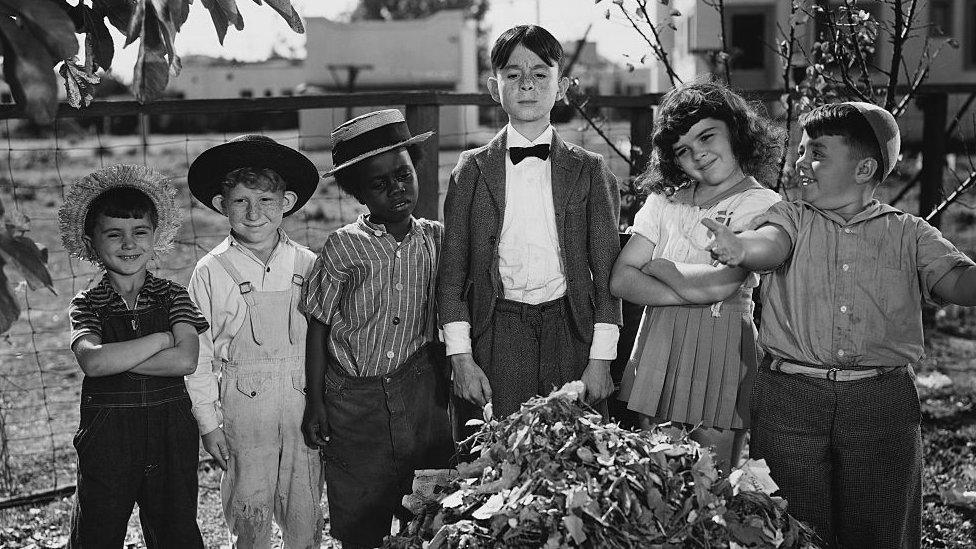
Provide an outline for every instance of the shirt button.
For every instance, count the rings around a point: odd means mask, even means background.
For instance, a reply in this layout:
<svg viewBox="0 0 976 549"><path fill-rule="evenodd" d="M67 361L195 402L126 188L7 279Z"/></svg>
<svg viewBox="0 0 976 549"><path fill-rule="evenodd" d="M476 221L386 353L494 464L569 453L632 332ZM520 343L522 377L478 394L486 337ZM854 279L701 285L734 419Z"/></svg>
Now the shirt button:
<svg viewBox="0 0 976 549"><path fill-rule="evenodd" d="M396 316L392 319L392 323L397 326L400 322L400 318L397 316Z"/></svg>
<svg viewBox="0 0 976 549"><path fill-rule="evenodd" d="M252 397L256 396L256 391L252 391L250 394L251 398Z"/></svg>
<svg viewBox="0 0 976 549"><path fill-rule="evenodd" d="M395 354L393 351L388 351L386 354L387 358L391 358L390 359L394 358Z"/></svg>
<svg viewBox="0 0 976 549"><path fill-rule="evenodd" d="M402 253L399 249L395 254L398 258L402 256Z"/></svg>
<svg viewBox="0 0 976 549"><path fill-rule="evenodd" d="M270 267L267 267L266 270L267 273L270 273L271 271Z"/></svg>
<svg viewBox="0 0 976 549"><path fill-rule="evenodd" d="M398 283L395 285L395 289L398 291L402 290L403 289L403 285L402 283Z"/></svg>
<svg viewBox="0 0 976 549"><path fill-rule="evenodd" d="M847 271L849 270L849 265L847 264L843 264L842 266L842 270L846 272Z"/></svg>
<svg viewBox="0 0 976 549"><path fill-rule="evenodd" d="M844 231L844 233L849 234L853 233L851 232L853 231L849 228L845 228Z"/></svg>
<svg viewBox="0 0 976 549"><path fill-rule="evenodd" d="M378 237L382 236L383 234L384 233L380 230L377 229L373 231L373 234Z"/></svg>
<svg viewBox="0 0 976 549"><path fill-rule="evenodd" d="M846 305L842 305L840 308L840 310L842 313L846 313L847 312L847 308Z"/></svg>
<svg viewBox="0 0 976 549"><path fill-rule="evenodd" d="M837 356L842 357L845 355L845 351L842 349L841 349L837 351Z"/></svg>

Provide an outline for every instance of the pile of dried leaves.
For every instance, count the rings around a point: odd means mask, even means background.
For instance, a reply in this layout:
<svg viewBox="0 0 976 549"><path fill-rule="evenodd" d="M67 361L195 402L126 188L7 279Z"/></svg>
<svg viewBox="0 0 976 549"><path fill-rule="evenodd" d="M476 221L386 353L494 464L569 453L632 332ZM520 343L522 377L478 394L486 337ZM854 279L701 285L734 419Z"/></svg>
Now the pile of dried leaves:
<svg viewBox="0 0 976 549"><path fill-rule="evenodd" d="M813 532L785 512L785 502L766 494L776 489L763 462L751 462L727 476L717 472L710 454L691 440L673 441L661 432L631 432L613 424L602 424L601 418L577 403L581 385L577 381L546 397L533 399L508 418L483 424L472 440L480 457L438 477L418 473L414 494L404 497L404 504L417 516L399 535L387 539L383 547L395 548L566 547L766 547L783 549L816 547Z"/></svg>

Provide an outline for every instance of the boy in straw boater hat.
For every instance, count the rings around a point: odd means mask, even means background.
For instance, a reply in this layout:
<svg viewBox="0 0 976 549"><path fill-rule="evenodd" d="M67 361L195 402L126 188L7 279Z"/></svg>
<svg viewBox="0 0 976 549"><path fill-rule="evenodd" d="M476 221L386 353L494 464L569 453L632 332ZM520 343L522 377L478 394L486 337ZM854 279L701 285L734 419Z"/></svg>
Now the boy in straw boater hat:
<svg viewBox="0 0 976 549"><path fill-rule="evenodd" d="M199 333L209 327L181 285L149 274L146 264L155 256L171 250L182 219L174 190L163 175L143 166L114 165L94 172L71 185L59 214L62 241L69 254L100 266L105 272L98 284L75 295L69 307L72 349L83 372L79 429L73 441L78 455L77 497L71 527L69 547L122 547L134 503L138 503L144 535L151 547L204 547L196 521L198 436L183 378L195 368Z"/></svg>
<svg viewBox="0 0 976 549"><path fill-rule="evenodd" d="M912 366L924 356L921 302L976 305L976 265L925 221L877 201L872 195L896 165L900 146L899 130L891 113L870 103L851 102L821 106L800 118L803 129L796 164L801 199L776 204L755 219L758 229L735 234L726 226L703 220L716 237L709 250L721 262L767 272L761 285L764 308L758 343L766 350L754 388L750 453L756 458L765 458L793 516L812 525L828 547L902 548L920 546L921 452L919 403Z"/></svg>
<svg viewBox="0 0 976 549"><path fill-rule="evenodd" d="M332 134L334 168L326 175L334 175L339 186L364 204L370 212L328 236L309 276L300 306L309 318L307 374L309 386L303 431L309 445L321 448L325 463L332 536L342 541L344 547L375 547L390 533L392 517L408 518L400 505L401 497L411 491L414 469L445 468L454 452L447 412L448 384L443 346L436 342L434 294L443 229L441 223L411 216L418 196L415 163L419 159L420 144L434 132L412 136L400 111L393 109L368 113L338 126Z"/></svg>
<svg viewBox="0 0 976 549"><path fill-rule="evenodd" d="M210 321L211 329L202 334L196 371L186 380L205 448L223 470L221 496L231 540L235 547L269 547L273 518L280 527L285 548L319 547L323 524L321 505L322 466L317 454L304 445L300 430L305 398L305 342L307 323L297 308L302 285L315 257L309 249L291 240L280 227L283 218L299 210L313 194L320 176L312 162L301 153L262 135L245 135L204 151L190 166L187 183L195 199L227 217L231 234L199 261L190 277L190 295Z"/></svg>

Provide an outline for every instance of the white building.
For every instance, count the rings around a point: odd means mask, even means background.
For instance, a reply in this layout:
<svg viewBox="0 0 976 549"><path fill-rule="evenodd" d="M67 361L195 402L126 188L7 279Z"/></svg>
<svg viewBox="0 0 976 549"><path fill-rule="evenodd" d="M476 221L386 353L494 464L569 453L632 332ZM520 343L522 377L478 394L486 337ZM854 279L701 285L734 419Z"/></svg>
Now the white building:
<svg viewBox="0 0 976 549"><path fill-rule="evenodd" d="M475 23L459 10L444 10L424 19L393 21L363 21L341 23L322 18L306 18L306 44L305 81L311 92L341 93L356 91L415 90L438 90L473 93L478 92L476 33ZM326 109L306 110L299 113L304 148L322 148L330 145L329 135L334 127L344 121L350 114L354 116L379 107L350 109ZM469 135L477 130L477 108L473 106L440 107L439 139L441 146L464 147Z"/></svg>
<svg viewBox="0 0 976 549"><path fill-rule="evenodd" d="M296 94L296 89L305 82L304 60L275 58L259 62L240 62L198 55L182 57L182 69L179 75L171 78L166 91L184 99L203 99L286 96Z"/></svg>

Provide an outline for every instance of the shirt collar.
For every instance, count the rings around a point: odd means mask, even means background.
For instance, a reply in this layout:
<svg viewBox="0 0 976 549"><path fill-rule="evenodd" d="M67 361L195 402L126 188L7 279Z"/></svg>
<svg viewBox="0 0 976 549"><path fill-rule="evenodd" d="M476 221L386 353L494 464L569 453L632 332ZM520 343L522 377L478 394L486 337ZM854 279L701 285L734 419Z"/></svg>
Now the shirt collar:
<svg viewBox="0 0 976 549"><path fill-rule="evenodd" d="M155 296L165 285L164 280L154 276L151 272L147 270L145 276L144 282L138 293L141 295L150 295ZM103 292L111 298L114 297L121 300L121 297L112 284L109 275L105 272L95 288L99 292Z"/></svg>
<svg viewBox="0 0 976 549"><path fill-rule="evenodd" d="M229 247L236 248L247 257L251 258L263 264L248 247L236 239L232 233L228 235L227 240ZM282 247L292 245L292 241L281 227L277 227L278 241L273 249L268 264L277 254L278 250Z"/></svg>
<svg viewBox="0 0 976 549"><path fill-rule="evenodd" d="M506 147L527 147L542 144L551 144L554 130L551 124L534 140L530 140L521 134L509 123L506 128Z"/></svg>
<svg viewBox="0 0 976 549"><path fill-rule="evenodd" d="M887 204L882 203L875 199L868 203L865 208L853 216L850 220L846 220L836 212L823 210L803 200L798 200L799 203L814 210L822 216L835 223L842 226L852 225L886 215L892 213L901 213L901 211Z"/></svg>
<svg viewBox="0 0 976 549"><path fill-rule="evenodd" d="M278 244L290 244L291 240L286 233L281 227L277 227L277 233L279 238L278 240ZM237 240L232 233L228 235L228 242L231 246L235 246L240 247L246 249L247 247Z"/></svg>
<svg viewBox="0 0 976 549"><path fill-rule="evenodd" d="M739 193L751 189L760 189L765 188L752 176L746 176L739 182L732 187L707 201L696 206L702 209L707 209L713 207L722 200ZM695 185L689 185L678 190L673 196L674 201L686 204L693 205L693 200Z"/></svg>
<svg viewBox="0 0 976 549"><path fill-rule="evenodd" d="M357 222L361 229L376 236L380 236L386 234L388 232L384 224L375 223L370 220L368 214L364 213L359 216ZM421 230L420 225L412 215L410 216L411 226L408 232L410 234L420 234Z"/></svg>

